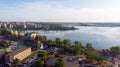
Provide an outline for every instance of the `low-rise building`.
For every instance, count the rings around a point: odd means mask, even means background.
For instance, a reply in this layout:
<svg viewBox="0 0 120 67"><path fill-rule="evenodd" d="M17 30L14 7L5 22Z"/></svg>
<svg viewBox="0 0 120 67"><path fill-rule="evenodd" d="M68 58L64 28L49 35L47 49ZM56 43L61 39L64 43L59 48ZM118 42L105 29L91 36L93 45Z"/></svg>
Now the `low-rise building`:
<svg viewBox="0 0 120 67"><path fill-rule="evenodd" d="M23 48L13 52L9 53L5 56L5 60L6 64L13 63L13 62L15 59L19 59L20 61L24 59L30 55L31 55L31 48L30 47L28 48L29 47L25 47Z"/></svg>

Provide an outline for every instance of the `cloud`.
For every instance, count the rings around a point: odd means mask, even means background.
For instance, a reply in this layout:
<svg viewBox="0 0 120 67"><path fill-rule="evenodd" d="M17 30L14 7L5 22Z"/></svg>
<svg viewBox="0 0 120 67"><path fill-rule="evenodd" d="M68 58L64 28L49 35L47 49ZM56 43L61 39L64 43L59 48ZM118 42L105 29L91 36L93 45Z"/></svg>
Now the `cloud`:
<svg viewBox="0 0 120 67"><path fill-rule="evenodd" d="M7 8L9 9L2 9L4 10L0 11L1 17L0 15L1 19L0 20L11 21L36 21L51 22L88 22L97 21L101 22L102 21L120 21L120 12L119 14L120 10L119 8L81 8L67 7L63 6L63 3L61 2L35 2L31 3L23 3L16 5L18 6L12 7Z"/></svg>

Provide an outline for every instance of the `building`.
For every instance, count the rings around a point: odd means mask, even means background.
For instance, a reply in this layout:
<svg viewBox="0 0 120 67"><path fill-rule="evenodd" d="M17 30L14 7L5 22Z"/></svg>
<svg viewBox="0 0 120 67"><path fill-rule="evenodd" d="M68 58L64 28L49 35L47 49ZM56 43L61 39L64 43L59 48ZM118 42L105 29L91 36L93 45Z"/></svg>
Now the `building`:
<svg viewBox="0 0 120 67"><path fill-rule="evenodd" d="M7 28L7 24L5 22L4 24L4 28Z"/></svg>
<svg viewBox="0 0 120 67"><path fill-rule="evenodd" d="M19 42L15 41L8 41L9 44L6 46L6 50L7 52L11 52L19 48Z"/></svg>
<svg viewBox="0 0 120 67"><path fill-rule="evenodd" d="M16 59L19 59L20 61L24 59L30 55L31 55L31 48L30 47L28 48L29 47L26 47L22 48L16 51L9 53L5 56L5 60L6 64L7 64L14 63L12 62Z"/></svg>
<svg viewBox="0 0 120 67"><path fill-rule="evenodd" d="M36 32L30 32L29 34L28 32L27 39L31 39L34 38L32 39L37 38L35 37L39 34Z"/></svg>
<svg viewBox="0 0 120 67"><path fill-rule="evenodd" d="M9 28L12 29L13 27L13 25L11 24L9 24Z"/></svg>
<svg viewBox="0 0 120 67"><path fill-rule="evenodd" d="M27 26L24 22L24 29L28 28L27 27Z"/></svg>
<svg viewBox="0 0 120 67"><path fill-rule="evenodd" d="M19 31L17 30L8 29L10 30L7 30L11 32L11 34L15 35L19 35Z"/></svg>

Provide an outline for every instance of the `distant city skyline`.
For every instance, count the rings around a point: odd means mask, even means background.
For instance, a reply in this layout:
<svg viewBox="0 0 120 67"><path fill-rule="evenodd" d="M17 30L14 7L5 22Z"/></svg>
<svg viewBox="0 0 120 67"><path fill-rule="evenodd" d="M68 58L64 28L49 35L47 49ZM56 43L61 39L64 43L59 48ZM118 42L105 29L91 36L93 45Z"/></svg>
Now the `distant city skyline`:
<svg viewBox="0 0 120 67"><path fill-rule="evenodd" d="M0 0L0 21L22 21L22 22L26 21L43 22L120 22L120 0Z"/></svg>

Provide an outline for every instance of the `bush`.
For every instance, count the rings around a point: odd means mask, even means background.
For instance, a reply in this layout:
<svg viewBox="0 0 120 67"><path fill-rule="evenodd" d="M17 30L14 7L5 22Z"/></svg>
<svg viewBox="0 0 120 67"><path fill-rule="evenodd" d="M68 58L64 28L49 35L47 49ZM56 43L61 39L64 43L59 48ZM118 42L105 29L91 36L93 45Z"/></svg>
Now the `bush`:
<svg viewBox="0 0 120 67"><path fill-rule="evenodd" d="M55 67L65 67L65 66L64 62L60 59L58 59L55 64Z"/></svg>
<svg viewBox="0 0 120 67"><path fill-rule="evenodd" d="M56 55L54 56L59 58L60 56L60 54L56 53L58 54L54 54Z"/></svg>

